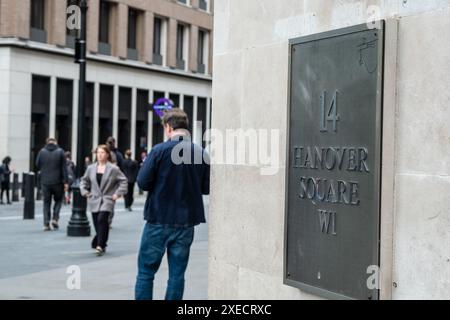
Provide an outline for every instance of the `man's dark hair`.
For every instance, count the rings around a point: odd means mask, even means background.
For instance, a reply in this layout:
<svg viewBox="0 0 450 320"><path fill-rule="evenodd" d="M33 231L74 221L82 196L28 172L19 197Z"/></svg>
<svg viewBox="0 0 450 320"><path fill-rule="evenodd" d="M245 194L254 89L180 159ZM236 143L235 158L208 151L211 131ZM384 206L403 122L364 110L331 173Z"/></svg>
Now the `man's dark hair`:
<svg viewBox="0 0 450 320"><path fill-rule="evenodd" d="M9 165L12 159L10 159L12 158L8 156L4 158L2 162L4 164Z"/></svg>
<svg viewBox="0 0 450 320"><path fill-rule="evenodd" d="M168 124L171 128L175 130L180 129L186 129L186 131L189 127L189 122L187 114L182 110L178 108L175 108L170 110L166 112L165 113L162 119L162 123L164 126Z"/></svg>
<svg viewBox="0 0 450 320"><path fill-rule="evenodd" d="M106 144L110 149L114 149L115 147L116 142L115 138L111 136L112 137L108 137L106 143Z"/></svg>

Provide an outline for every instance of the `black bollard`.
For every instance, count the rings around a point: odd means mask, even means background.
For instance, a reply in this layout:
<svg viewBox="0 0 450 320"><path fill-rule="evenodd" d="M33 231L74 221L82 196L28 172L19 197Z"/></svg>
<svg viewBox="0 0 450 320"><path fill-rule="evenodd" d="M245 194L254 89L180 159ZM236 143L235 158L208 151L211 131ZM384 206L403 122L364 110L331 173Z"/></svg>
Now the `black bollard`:
<svg viewBox="0 0 450 320"><path fill-rule="evenodd" d="M25 186L25 192L24 213L24 220L33 220L35 215L35 202L34 197L35 179L35 175L32 171L26 175Z"/></svg>
<svg viewBox="0 0 450 320"><path fill-rule="evenodd" d="M36 200L38 201L42 200L43 196L41 182L41 173L39 172L36 177L36 188L37 186Z"/></svg>
<svg viewBox="0 0 450 320"><path fill-rule="evenodd" d="M12 201L14 202L18 202L19 200L19 177L17 173L14 173L13 176L12 194Z"/></svg>
<svg viewBox="0 0 450 320"><path fill-rule="evenodd" d="M21 189L21 193L23 199L25 196L25 187L26 177L27 173L22 173L22 178Z"/></svg>

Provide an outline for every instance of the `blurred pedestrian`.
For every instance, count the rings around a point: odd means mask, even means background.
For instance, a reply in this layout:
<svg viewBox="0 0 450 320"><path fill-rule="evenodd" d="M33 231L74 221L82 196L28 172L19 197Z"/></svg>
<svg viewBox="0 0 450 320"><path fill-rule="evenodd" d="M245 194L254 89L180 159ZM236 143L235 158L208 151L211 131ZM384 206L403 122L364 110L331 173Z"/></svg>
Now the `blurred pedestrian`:
<svg viewBox="0 0 450 320"><path fill-rule="evenodd" d="M67 168L68 184L68 189L65 194L65 203L69 205L71 202L71 196L72 186L75 181L75 173L76 171L75 164L71 159L71 152L67 151L65 154Z"/></svg>
<svg viewBox="0 0 450 320"><path fill-rule="evenodd" d="M10 164L12 160L11 157L8 156L4 158L0 167L0 177L1 185L0 204L4 205L3 198L4 193L6 193L7 204L10 205L12 204L10 200L10 176L12 171L10 168Z"/></svg>
<svg viewBox="0 0 450 320"><path fill-rule="evenodd" d="M68 190L68 180L66 160L64 150L57 145L57 140L53 138L49 138L45 147L41 149L36 158L36 167L40 172L40 179L44 200L44 231L50 231L50 218L51 220L51 225L56 231L59 227L59 216L65 192ZM52 197L54 202L53 213L53 217L51 214Z"/></svg>
<svg viewBox="0 0 450 320"><path fill-rule="evenodd" d="M142 167L146 160L148 154L147 151L142 151L140 156L139 163L139 168L143 168ZM139 194L142 195L143 195L143 191L140 187L139 189Z"/></svg>
<svg viewBox="0 0 450 320"><path fill-rule="evenodd" d="M111 157L111 163L115 164L123 173L123 163L124 159L122 153L118 150L116 146L116 142L115 138L111 136L107 138L106 145L109 148ZM109 228L112 228L112 223L114 215L114 211L113 209L108 220L109 222Z"/></svg>
<svg viewBox="0 0 450 320"><path fill-rule="evenodd" d="M128 192L125 198L125 206L127 210L132 211L132 207L134 200L134 188L139 170L139 166L138 162L132 159L132 153L130 149L125 152L125 159L123 165L123 171L128 180Z"/></svg>
<svg viewBox="0 0 450 320"><path fill-rule="evenodd" d="M127 193L127 179L120 169L115 165L111 163L111 152L106 145L97 146L96 155L97 162L89 166L81 180L80 187L81 194L88 199L88 207L92 214L96 234L91 244L92 248L96 250L97 255L103 255L106 250L109 233L109 226L108 220L111 213L114 209L116 202L119 198Z"/></svg>
<svg viewBox="0 0 450 320"><path fill-rule="evenodd" d="M179 109L174 109L166 112L162 120L165 132L169 140L154 147L139 173L137 181L139 186L148 193L144 213L144 217L147 222L143 231L138 261L138 272L135 290L135 296L137 300L151 300L153 296L153 282L165 252L167 251L169 275L165 300L181 300L184 292L184 276L188 263L191 245L194 238L194 226L205 222L204 206L202 196L209 193L210 169L208 157L205 151L199 146L192 143L190 134L188 130L188 118L185 112ZM183 159L173 159L174 154L179 156L181 151Z"/></svg>
<svg viewBox="0 0 450 320"><path fill-rule="evenodd" d="M116 145L116 141L114 137L108 137L106 144L108 147L111 153L111 162L116 165L122 170L122 168L124 160L123 154L117 149Z"/></svg>
<svg viewBox="0 0 450 320"><path fill-rule="evenodd" d="M147 157L147 153L146 151L142 151L140 157L140 159L139 164L141 168L145 162L145 161Z"/></svg>
<svg viewBox="0 0 450 320"><path fill-rule="evenodd" d="M85 171L92 163L92 162L89 156L86 156L85 159Z"/></svg>

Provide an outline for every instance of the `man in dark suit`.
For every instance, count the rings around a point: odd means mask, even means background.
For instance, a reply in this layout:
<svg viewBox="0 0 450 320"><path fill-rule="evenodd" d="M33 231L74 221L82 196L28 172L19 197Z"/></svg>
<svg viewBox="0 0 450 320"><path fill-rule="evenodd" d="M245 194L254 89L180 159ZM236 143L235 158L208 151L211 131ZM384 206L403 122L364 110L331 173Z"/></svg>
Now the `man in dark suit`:
<svg viewBox="0 0 450 320"><path fill-rule="evenodd" d="M59 227L59 216L64 196L64 192L68 190L68 178L66 160L64 150L59 147L55 138L49 138L45 147L41 149L36 158L36 167L40 172L41 176L41 180L40 180L44 198L44 231L50 231L50 219L52 218L52 226L56 231ZM51 210L52 196L54 200L53 218L51 216Z"/></svg>
<svg viewBox="0 0 450 320"><path fill-rule="evenodd" d="M192 143L190 134L188 130L188 118L185 112L179 109L167 111L162 120L165 132L169 140L154 147L145 162L139 173L137 181L140 188L149 192L144 211L144 217L147 222L143 232L138 261L138 273L135 291L137 300L151 300L153 296L153 281L162 259L167 249L169 269L169 277L165 300L181 300L184 292L184 275L188 264L190 249L194 236L194 227L205 222L204 206L202 196L209 194L210 168L208 155L201 147Z"/></svg>

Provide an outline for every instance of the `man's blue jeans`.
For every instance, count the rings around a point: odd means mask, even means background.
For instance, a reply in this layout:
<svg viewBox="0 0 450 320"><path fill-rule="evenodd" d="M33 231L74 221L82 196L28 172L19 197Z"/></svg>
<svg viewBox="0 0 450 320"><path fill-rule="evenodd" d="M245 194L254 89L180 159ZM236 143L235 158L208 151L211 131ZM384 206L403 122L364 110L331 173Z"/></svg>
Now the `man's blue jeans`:
<svg viewBox="0 0 450 320"><path fill-rule="evenodd" d="M143 232L138 260L138 272L135 290L135 296L136 300L153 300L153 283L155 275L159 268L166 249L169 269L169 276L165 300L182 300L184 291L185 273L188 264L190 249L194 236L194 227L182 228L184 227L174 227L159 225L154 225L147 223Z"/></svg>

